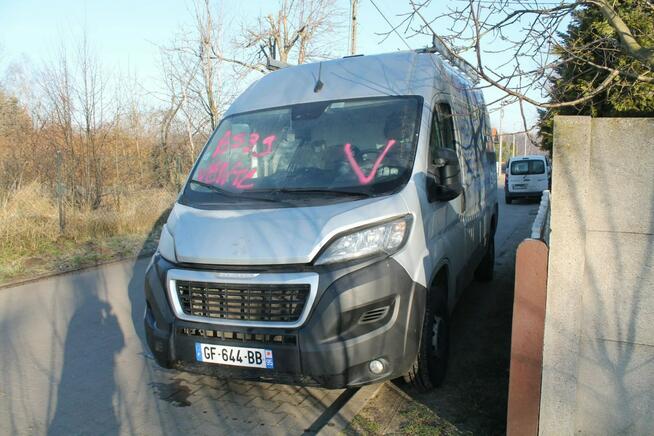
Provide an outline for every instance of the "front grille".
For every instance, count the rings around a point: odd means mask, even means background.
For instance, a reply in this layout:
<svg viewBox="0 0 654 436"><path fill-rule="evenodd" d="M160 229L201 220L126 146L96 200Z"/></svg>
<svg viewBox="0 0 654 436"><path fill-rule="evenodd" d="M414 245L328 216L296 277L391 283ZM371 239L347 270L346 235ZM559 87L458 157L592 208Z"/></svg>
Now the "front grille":
<svg viewBox="0 0 654 436"><path fill-rule="evenodd" d="M289 344L294 345L298 342L296 336L291 334L269 334L249 333L226 331L207 329L185 328L178 328L176 332L180 335L207 338L214 338L224 342L230 342L272 344Z"/></svg>
<svg viewBox="0 0 654 436"><path fill-rule="evenodd" d="M310 291L310 285L248 285L182 281L176 281L176 289L180 304L184 313L188 315L211 318L230 320L284 322L291 322L296 321L300 318Z"/></svg>

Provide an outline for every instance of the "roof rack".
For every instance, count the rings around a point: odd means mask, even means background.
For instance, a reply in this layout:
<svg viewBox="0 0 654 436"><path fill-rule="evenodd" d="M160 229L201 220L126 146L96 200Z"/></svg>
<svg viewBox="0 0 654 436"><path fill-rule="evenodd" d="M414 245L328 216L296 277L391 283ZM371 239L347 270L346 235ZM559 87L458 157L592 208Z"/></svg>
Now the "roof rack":
<svg viewBox="0 0 654 436"><path fill-rule="evenodd" d="M460 59L454 56L450 49L435 35L433 35L432 42L432 46L417 51L422 52L439 54L445 61L465 75L476 85L480 81L478 73L471 67Z"/></svg>
<svg viewBox="0 0 654 436"><path fill-rule="evenodd" d="M269 71L274 71L285 68L290 67L291 65L285 62L277 60L278 59L267 58L267 62L266 67Z"/></svg>

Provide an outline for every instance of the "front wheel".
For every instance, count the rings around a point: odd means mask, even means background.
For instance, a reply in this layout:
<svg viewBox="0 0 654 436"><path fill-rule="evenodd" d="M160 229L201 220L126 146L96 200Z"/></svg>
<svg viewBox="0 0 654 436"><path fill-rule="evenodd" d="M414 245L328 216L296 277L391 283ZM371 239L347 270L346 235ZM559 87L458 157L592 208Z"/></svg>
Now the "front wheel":
<svg viewBox="0 0 654 436"><path fill-rule="evenodd" d="M442 297L446 295L443 288L439 287L430 292L427 303L418 353L415 361L409 371L405 376L405 381L421 392L426 392L442 385L446 374L449 351L449 319L447 309L447 299Z"/></svg>

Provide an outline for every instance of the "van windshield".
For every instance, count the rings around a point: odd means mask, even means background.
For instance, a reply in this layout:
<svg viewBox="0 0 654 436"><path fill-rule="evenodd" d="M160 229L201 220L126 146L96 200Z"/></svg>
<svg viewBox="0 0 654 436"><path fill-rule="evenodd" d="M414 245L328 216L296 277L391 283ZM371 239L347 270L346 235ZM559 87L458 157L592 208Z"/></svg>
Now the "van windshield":
<svg viewBox="0 0 654 436"><path fill-rule="evenodd" d="M269 201L302 197L334 198L378 196L393 192L405 185L411 174L417 141L420 110L422 101L421 97L383 97L310 103L234 115L224 119L212 136L195 165L183 194L186 203L232 203L240 201Z"/></svg>
<svg viewBox="0 0 654 436"><path fill-rule="evenodd" d="M545 164L543 160L521 160L519 161L512 161L510 169L511 175L526 175L545 174Z"/></svg>

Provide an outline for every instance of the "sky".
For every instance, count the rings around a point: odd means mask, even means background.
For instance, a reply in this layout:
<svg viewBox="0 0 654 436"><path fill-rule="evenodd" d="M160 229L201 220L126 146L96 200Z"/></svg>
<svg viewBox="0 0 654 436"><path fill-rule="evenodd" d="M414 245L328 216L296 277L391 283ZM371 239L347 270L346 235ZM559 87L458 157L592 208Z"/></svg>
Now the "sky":
<svg viewBox="0 0 654 436"><path fill-rule="evenodd" d="M75 40L86 30L88 41L103 65L135 76L146 85L158 81L160 76L159 46L168 44L175 34L192 21L192 3L188 0L114 0L110 1L90 0L0 0L0 72L13 62L21 62L27 59L36 65L46 62L57 52L63 41ZM398 23L402 19L396 15L411 10L406 0L359 0L357 51L362 54L372 54L407 49L407 44L413 49L430 45L430 38L392 35L383 40L390 27L374 6L375 3L391 23ZM251 22L259 15L274 10L277 2L272 0L215 0L222 8L226 28L237 32L243 24ZM504 108L502 131L518 131L523 129L517 104ZM333 48L335 56L348 55L348 29L345 25L339 36L334 37ZM493 101L501 95L498 91L485 89L486 102ZM492 126L499 127L500 110L491 111ZM534 108L526 108L527 119L532 124L537 114ZM336 0L347 15L350 0ZM440 8L443 2L435 2L435 8ZM225 38L231 39L228 31Z"/></svg>

